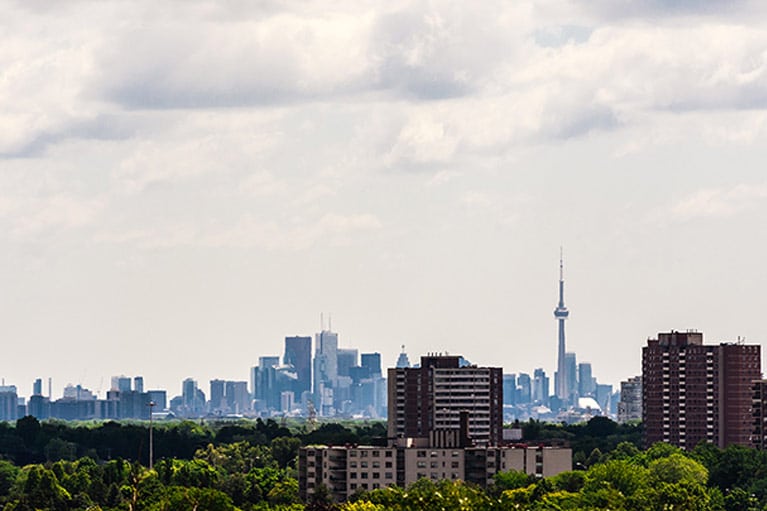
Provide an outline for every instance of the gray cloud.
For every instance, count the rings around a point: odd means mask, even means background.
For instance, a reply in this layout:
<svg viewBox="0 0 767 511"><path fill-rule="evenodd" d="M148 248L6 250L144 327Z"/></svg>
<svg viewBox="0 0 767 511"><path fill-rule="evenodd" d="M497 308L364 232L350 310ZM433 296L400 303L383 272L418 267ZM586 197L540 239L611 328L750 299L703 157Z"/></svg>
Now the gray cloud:
<svg viewBox="0 0 767 511"><path fill-rule="evenodd" d="M112 140L125 140L135 135L139 129L140 123L128 115L108 114L102 114L90 119L78 119L66 120L58 126L30 133L29 138L15 146L0 152L0 158L23 158L38 157L44 154L48 147L72 139L95 140L99 141Z"/></svg>
<svg viewBox="0 0 767 511"><path fill-rule="evenodd" d="M626 0L622 1L602 0L576 0L576 4L585 11L604 19L651 18L657 18L687 16L720 16L737 18L764 9L763 3L755 0Z"/></svg>

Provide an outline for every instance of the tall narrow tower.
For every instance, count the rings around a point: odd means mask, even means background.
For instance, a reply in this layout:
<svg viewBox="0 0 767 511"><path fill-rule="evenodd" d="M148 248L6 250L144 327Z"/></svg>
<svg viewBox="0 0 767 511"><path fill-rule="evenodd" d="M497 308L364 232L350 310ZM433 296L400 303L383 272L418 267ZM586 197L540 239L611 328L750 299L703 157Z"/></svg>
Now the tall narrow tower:
<svg viewBox="0 0 767 511"><path fill-rule="evenodd" d="M564 292L563 261L562 250L560 250L560 268L559 291L559 301L557 307L553 313L558 322L558 351L557 368L555 384L555 395L565 403L570 397L570 389L568 389L567 380L565 356L566 351L565 340L565 320L569 317L569 312L565 306L564 301Z"/></svg>

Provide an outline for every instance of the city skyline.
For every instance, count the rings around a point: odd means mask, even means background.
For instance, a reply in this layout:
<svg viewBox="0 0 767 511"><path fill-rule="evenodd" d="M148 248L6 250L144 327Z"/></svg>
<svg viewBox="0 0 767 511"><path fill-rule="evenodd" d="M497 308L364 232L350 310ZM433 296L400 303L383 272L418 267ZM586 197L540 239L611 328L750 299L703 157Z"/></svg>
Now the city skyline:
<svg viewBox="0 0 767 511"><path fill-rule="evenodd" d="M766 264L767 178L762 170L767 150L767 4L753 0L703 2L546 0L473 4L343 1L328 5L281 2L61 2L51 5L12 0L3 11L0 96L0 336L8 353L0 363L0 375L26 392L36 377L53 377L55 390L70 382L105 390L110 374L143 374L148 386L175 389L184 378L242 380L260 356L279 353L284 336L316 334L321 310L332 313L340 345L382 354L384 367L392 367L403 343L412 357L429 352L463 353L475 363L519 373L541 367L553 378L557 361L557 326L552 318L558 248L564 245L567 259L567 347L612 385L640 373L641 347L658 331L697 329L713 342L767 340L767 327L761 319Z"/></svg>

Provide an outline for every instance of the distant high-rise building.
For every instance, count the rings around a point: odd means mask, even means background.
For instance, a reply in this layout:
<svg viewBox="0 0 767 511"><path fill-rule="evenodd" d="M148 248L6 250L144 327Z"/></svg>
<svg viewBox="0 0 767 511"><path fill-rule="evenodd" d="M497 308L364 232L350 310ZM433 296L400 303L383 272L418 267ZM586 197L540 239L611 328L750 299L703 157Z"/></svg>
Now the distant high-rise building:
<svg viewBox="0 0 767 511"><path fill-rule="evenodd" d="M43 395L42 394L42 380L41 378L37 378L34 382L32 395L39 396Z"/></svg>
<svg viewBox="0 0 767 511"><path fill-rule="evenodd" d="M407 355L405 351L405 345L401 345L402 350L398 357L397 361L395 365L396 368L410 368L410 362Z"/></svg>
<svg viewBox="0 0 767 511"><path fill-rule="evenodd" d="M148 390L147 392L149 395L150 401L154 403L154 412L162 411L167 409L167 390Z"/></svg>
<svg viewBox="0 0 767 511"><path fill-rule="evenodd" d="M578 363L578 391L579 397L583 397L594 396L596 388L596 382L592 375L592 367L590 362Z"/></svg>
<svg viewBox="0 0 767 511"><path fill-rule="evenodd" d="M259 358L259 365L253 369L251 374L253 390L253 397L256 410L263 411L271 409L276 410L279 405L279 392L286 389L277 390L277 373L276 368L280 367L278 356L263 356Z"/></svg>
<svg viewBox="0 0 767 511"><path fill-rule="evenodd" d="M565 367L566 385L569 395L568 404L577 404L578 392L577 367L576 354L572 352L567 352L565 355Z"/></svg>
<svg viewBox="0 0 767 511"><path fill-rule="evenodd" d="M350 368L358 366L358 350L356 349L342 348L337 349L337 376L350 376Z"/></svg>
<svg viewBox="0 0 767 511"><path fill-rule="evenodd" d="M247 389L247 382L243 381L227 381L225 387L226 409L227 407L229 413L242 414L250 409L250 401Z"/></svg>
<svg viewBox="0 0 767 511"><path fill-rule="evenodd" d="M549 398L549 379L542 367L534 370L532 389L532 401L538 404L542 404L547 405Z"/></svg>
<svg viewBox="0 0 767 511"><path fill-rule="evenodd" d="M312 383L312 367L311 351L312 339L308 336L285 337L285 351L283 360L286 365L290 365L294 367L296 372L297 378L293 389L296 400L299 400L304 392L310 392Z"/></svg>
<svg viewBox="0 0 767 511"><path fill-rule="evenodd" d="M503 374L503 387L504 405L512 405L516 404L517 384L516 378L516 374Z"/></svg>
<svg viewBox="0 0 767 511"><path fill-rule="evenodd" d="M382 373L381 354L377 352L372 353L361 353L361 367L368 368L371 377L381 377Z"/></svg>
<svg viewBox="0 0 767 511"><path fill-rule="evenodd" d="M219 413L224 412L226 408L225 395L225 380L215 379L210 381L209 407L209 411L213 413Z"/></svg>
<svg viewBox="0 0 767 511"><path fill-rule="evenodd" d="M139 393L143 393L144 391L144 381L142 376L137 376L133 378L133 390L134 390Z"/></svg>
<svg viewBox="0 0 767 511"><path fill-rule="evenodd" d="M532 381L530 375L526 373L519 373L517 380L517 404L527 404L531 402L532 394Z"/></svg>
<svg viewBox="0 0 767 511"><path fill-rule="evenodd" d="M129 392L132 390L131 385L131 378L123 375L119 376L113 376L111 379L111 390L114 390L122 392Z"/></svg>
<svg viewBox="0 0 767 511"><path fill-rule="evenodd" d="M15 421L18 417L18 401L17 388L13 385L2 385L0 388L0 421Z"/></svg>
<svg viewBox="0 0 767 511"><path fill-rule="evenodd" d="M205 405L205 394L198 387L198 382L191 378L188 378L182 381L182 393L180 407L177 411L186 417L195 417L199 416L203 413Z"/></svg>
<svg viewBox="0 0 767 511"><path fill-rule="evenodd" d="M323 330L315 335L314 382L313 392L315 399L315 405L317 410L322 417L335 414L334 405L334 396L333 391L337 383L338 375L338 334L327 330Z"/></svg>
<svg viewBox="0 0 767 511"><path fill-rule="evenodd" d="M389 368L388 432L390 438L427 438L434 430L459 430L461 412L468 412L468 433L474 443L481 445L497 445L502 438L503 404L502 369L476 366L459 367L459 356L432 355L421 357L420 368Z"/></svg>
<svg viewBox="0 0 767 511"><path fill-rule="evenodd" d="M613 412L612 401L613 403L613 386L609 384L597 384L595 391L595 398L601 409L604 415L610 416Z"/></svg>
<svg viewBox="0 0 767 511"><path fill-rule="evenodd" d="M642 381L641 376L636 376L621 382L621 397L618 406L617 418L619 423L624 423L629 421L642 419Z"/></svg>
<svg viewBox="0 0 767 511"><path fill-rule="evenodd" d="M559 398L561 402L568 402L571 397L572 388L567 386L569 381L567 370L566 354L565 331L565 321L569 316L569 312L565 305L564 295L563 259L561 253L560 255L559 301L554 313L555 317L558 323L558 350L557 369L555 379L555 395Z"/></svg>
<svg viewBox="0 0 767 511"><path fill-rule="evenodd" d="M722 448L732 444L748 446L752 444L752 383L761 378L761 357L759 345L732 344L704 345L701 332L672 332L658 334L658 339L649 339L643 350L642 401L646 445L662 441L688 449L703 441L711 442Z"/></svg>

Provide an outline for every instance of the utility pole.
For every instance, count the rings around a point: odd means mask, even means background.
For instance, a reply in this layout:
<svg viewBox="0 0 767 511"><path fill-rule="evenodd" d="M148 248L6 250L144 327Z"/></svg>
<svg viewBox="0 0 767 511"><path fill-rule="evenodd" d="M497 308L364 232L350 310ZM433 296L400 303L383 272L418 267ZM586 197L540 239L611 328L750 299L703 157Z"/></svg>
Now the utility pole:
<svg viewBox="0 0 767 511"><path fill-rule="evenodd" d="M156 403L151 400L148 405L150 409L149 426L149 470L153 470L153 409Z"/></svg>

